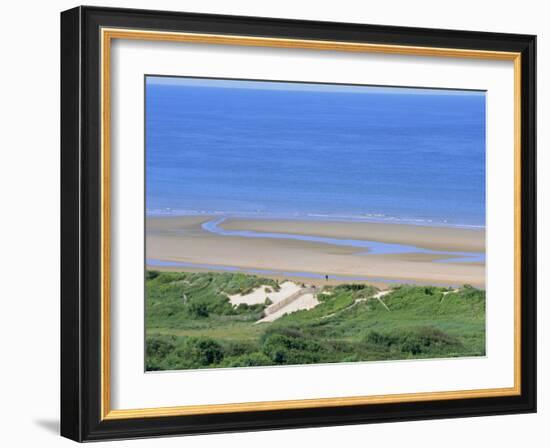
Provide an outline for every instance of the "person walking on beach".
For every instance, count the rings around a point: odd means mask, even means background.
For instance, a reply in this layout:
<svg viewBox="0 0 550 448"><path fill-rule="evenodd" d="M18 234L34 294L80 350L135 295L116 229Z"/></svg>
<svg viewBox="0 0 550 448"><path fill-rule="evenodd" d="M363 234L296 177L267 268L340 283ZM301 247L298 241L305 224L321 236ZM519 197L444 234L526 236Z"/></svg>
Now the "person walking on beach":
<svg viewBox="0 0 550 448"><path fill-rule="evenodd" d="M328 281L328 275L325 275L325 280Z"/></svg>

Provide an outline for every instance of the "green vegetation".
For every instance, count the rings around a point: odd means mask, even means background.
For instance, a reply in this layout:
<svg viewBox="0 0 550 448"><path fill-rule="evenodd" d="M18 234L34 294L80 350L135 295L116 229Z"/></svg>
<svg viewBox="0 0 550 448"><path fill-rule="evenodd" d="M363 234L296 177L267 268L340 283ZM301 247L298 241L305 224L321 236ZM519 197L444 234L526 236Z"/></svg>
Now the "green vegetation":
<svg viewBox="0 0 550 448"><path fill-rule="evenodd" d="M255 324L263 315L271 300L255 305L241 304L235 307L230 303L228 295L247 294L263 284L269 287L267 294L280 289L276 281L240 273L197 273L148 271L146 278L146 370L165 370L278 365L470 356L485 355L485 291L466 286L456 290L440 287L398 286L379 298L375 287L361 284L346 284L333 287L325 286L317 296L320 303L313 309L294 312L269 323Z"/></svg>

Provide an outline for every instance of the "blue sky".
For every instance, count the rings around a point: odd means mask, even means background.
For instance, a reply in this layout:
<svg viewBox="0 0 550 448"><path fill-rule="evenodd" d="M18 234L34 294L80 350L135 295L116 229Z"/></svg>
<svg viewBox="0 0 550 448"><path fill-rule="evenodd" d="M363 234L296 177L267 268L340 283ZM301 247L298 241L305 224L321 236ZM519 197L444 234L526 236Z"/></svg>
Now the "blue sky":
<svg viewBox="0 0 550 448"><path fill-rule="evenodd" d="M460 95L458 96L471 95L476 96L481 95L485 95L485 91L452 90L442 89L418 88L394 87L366 86L306 83L270 81L256 81L221 79L195 78L181 77L146 76L146 81L147 85L165 85L197 87L229 88L271 90L298 91L328 92L349 93L386 93L437 95Z"/></svg>

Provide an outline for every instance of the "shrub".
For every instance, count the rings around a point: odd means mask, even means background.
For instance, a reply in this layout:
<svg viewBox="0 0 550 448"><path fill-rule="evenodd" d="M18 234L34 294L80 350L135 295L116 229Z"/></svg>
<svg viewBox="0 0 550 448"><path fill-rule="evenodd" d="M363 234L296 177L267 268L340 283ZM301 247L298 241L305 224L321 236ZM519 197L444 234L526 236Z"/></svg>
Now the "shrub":
<svg viewBox="0 0 550 448"><path fill-rule="evenodd" d="M146 280L152 280L159 276L160 272L158 271L151 270L147 270L146 273L146 277L145 275Z"/></svg>
<svg viewBox="0 0 550 448"><path fill-rule="evenodd" d="M173 351L175 347L173 342L173 338L168 338L150 337L146 339L146 353L147 357L158 358L163 358Z"/></svg>
<svg viewBox="0 0 550 448"><path fill-rule="evenodd" d="M317 341L308 339L307 337L295 335L290 335L289 329L279 329L278 331L264 334L262 348L263 353L275 364L308 364L320 361L320 354L322 347Z"/></svg>
<svg viewBox="0 0 550 448"><path fill-rule="evenodd" d="M253 352L255 353L246 354L230 360L227 364L228 367L240 367L263 366L272 365L273 363L269 357L262 353L258 352Z"/></svg>
<svg viewBox="0 0 550 448"><path fill-rule="evenodd" d="M385 334L374 331L370 331L365 337L365 342L373 348L388 350L397 350L403 353L409 353L413 355L417 355L425 353L447 351L451 348L456 348L461 346L458 339L434 327L428 326L426 327L417 327L409 329L397 331Z"/></svg>
<svg viewBox="0 0 550 448"><path fill-rule="evenodd" d="M145 358L146 362L146 370L151 371L162 370L162 364L165 358L174 352L175 346L175 338L169 336L167 337L150 337L146 338L146 345L145 350L146 354Z"/></svg>
<svg viewBox="0 0 550 448"><path fill-rule="evenodd" d="M461 345L457 339L438 329L433 327L420 327L406 333L401 339L401 351L405 352L409 352L413 354L423 353L432 350L439 350L447 348L451 346L456 346Z"/></svg>
<svg viewBox="0 0 550 448"><path fill-rule="evenodd" d="M365 336L365 341L372 344L377 345L387 346L388 347L395 343L395 338L388 335L382 334L376 331L371 331Z"/></svg>
<svg viewBox="0 0 550 448"><path fill-rule="evenodd" d="M188 305L188 311L191 316L199 318L205 318L209 316L209 312L208 307L206 304L202 303L193 302Z"/></svg>
<svg viewBox="0 0 550 448"><path fill-rule="evenodd" d="M181 348L178 349L177 354L182 360L196 367L203 366L209 366L221 362L224 357L223 347L213 339L204 337L188 337L185 341Z"/></svg>
<svg viewBox="0 0 550 448"><path fill-rule="evenodd" d="M357 291L365 289L370 287L368 285L360 284L344 284L336 286L335 291Z"/></svg>

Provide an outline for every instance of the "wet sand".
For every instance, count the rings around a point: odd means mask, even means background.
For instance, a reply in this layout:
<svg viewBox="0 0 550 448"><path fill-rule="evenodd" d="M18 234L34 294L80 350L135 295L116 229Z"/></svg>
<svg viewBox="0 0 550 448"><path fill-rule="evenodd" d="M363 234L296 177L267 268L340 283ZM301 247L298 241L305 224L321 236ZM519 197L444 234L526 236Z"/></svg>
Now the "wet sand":
<svg viewBox="0 0 550 448"><path fill-rule="evenodd" d="M388 223L342 222L326 221L296 220L236 219L230 218L221 224L222 228L230 230L242 230L322 236L327 237L361 239L400 244L413 245L425 248L446 251L483 251L485 246L485 230L474 228L459 228L411 225Z"/></svg>
<svg viewBox="0 0 550 448"><path fill-rule="evenodd" d="M147 217L146 254L147 259L208 265L232 266L244 269L262 269L266 270L329 275L329 283L338 283L344 281L331 279L331 275L353 278L368 277L370 282L381 286L388 280L433 284L454 285L470 284L480 287L485 286L485 263L437 262L444 256L433 254L367 254L358 248L307 241L218 235L203 230L200 225L212 218L207 216L182 216L178 217ZM441 251L484 251L486 233L481 229L470 229L356 222L274 220L258 220L229 218L220 225L223 229L319 236L335 238L350 238L409 245ZM151 266L151 268L163 270L206 270L201 268L165 266ZM324 279L313 279L298 275L292 280L316 284L326 283ZM278 278L285 277L273 274L267 276Z"/></svg>

